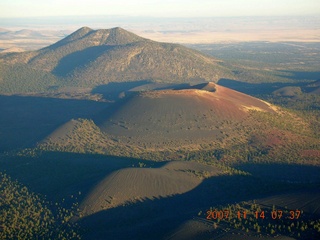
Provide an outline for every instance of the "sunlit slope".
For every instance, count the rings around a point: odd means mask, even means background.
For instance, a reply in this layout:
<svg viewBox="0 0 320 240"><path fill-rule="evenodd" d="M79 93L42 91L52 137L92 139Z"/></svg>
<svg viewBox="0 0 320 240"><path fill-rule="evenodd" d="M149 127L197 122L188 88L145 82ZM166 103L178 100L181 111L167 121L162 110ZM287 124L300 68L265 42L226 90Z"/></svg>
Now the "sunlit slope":
<svg viewBox="0 0 320 240"><path fill-rule="evenodd" d="M137 142L152 143L160 145L164 142L168 143L176 141L187 144L199 140L218 140L226 135L225 131L231 131L230 127L224 127L227 125L241 124L248 115L249 110L257 110L276 114L274 108L269 104L258 99L211 83L196 85L191 89L150 91L139 93L124 101L122 105L116 109L115 113L99 123L99 127L107 134L121 138L125 137L128 142Z"/></svg>

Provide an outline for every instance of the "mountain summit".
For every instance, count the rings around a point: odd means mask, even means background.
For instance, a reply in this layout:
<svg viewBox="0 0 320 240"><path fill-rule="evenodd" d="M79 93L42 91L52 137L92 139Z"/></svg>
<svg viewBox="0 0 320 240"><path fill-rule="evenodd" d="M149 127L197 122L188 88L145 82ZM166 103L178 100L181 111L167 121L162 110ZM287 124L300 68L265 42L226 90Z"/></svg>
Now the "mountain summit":
<svg viewBox="0 0 320 240"><path fill-rule="evenodd" d="M35 82L35 78L41 81L41 85L48 88L45 84L48 80L48 77L58 79L50 85L68 84L79 87L94 87L111 82L122 82L144 80L148 80L160 82L191 82L196 80L205 81L216 81L222 78L230 77L232 75L231 71L222 66L221 61L197 51L178 44L162 43L146 39L136 35L121 28L104 29L94 30L87 27L83 27L61 40L54 44L37 51L27 52L0 56L0 61L15 70L15 76L22 79L15 79L15 89L20 80L25 86L29 84L30 91L35 91L32 86L39 86L39 82ZM32 72L32 77L27 79L25 72ZM17 75L17 71L23 71ZM12 73L11 70L5 72ZM5 75L2 79L6 79Z"/></svg>
<svg viewBox="0 0 320 240"><path fill-rule="evenodd" d="M120 45L129 44L135 42L144 41L147 40L123 29L119 27L114 28L110 29L104 29L94 30L88 27L82 27L67 37L53 45L48 47L49 49L53 49L60 46L67 45L71 43L88 47L106 45Z"/></svg>

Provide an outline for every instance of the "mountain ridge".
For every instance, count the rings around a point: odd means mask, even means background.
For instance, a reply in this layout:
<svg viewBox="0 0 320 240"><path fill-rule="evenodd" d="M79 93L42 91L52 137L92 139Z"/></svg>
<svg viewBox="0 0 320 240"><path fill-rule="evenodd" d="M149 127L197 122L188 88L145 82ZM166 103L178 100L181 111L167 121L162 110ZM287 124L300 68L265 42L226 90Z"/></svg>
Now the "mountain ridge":
<svg viewBox="0 0 320 240"><path fill-rule="evenodd" d="M54 47L63 45L71 43L75 41L80 41L84 39L88 38L92 41L87 42L91 44L87 47L106 45L121 45L128 44L134 42L141 41L145 41L147 40L132 33L122 28L118 27L113 28L109 29L99 29L95 30L88 27L82 27L71 34L65 38L61 40L56 43L43 49L49 48L51 51Z"/></svg>
<svg viewBox="0 0 320 240"><path fill-rule="evenodd" d="M4 88L14 89L21 88L23 93L23 86L30 85L31 91L35 92L40 91L33 87L39 85L38 81L42 81L42 93L50 89L50 85L44 84L47 81L41 75L31 76L27 80L24 73L27 69L34 72L38 71L45 75L49 74L55 80L53 85L58 87L64 85L82 87L94 87L112 82L120 82L146 80L161 82L170 82L175 83L179 82L206 81L217 81L222 78L232 78L233 74L228 68L224 67L221 60L212 57L195 50L176 44L158 42L143 38L135 34L118 27L109 29L102 29L94 30L88 27L82 27L65 38L49 46L36 51L32 51L12 54L4 54L0 55L0 62L4 63L5 67L14 69L15 73L11 70L5 71L10 75L14 75L14 84L11 76L2 76L5 84Z"/></svg>

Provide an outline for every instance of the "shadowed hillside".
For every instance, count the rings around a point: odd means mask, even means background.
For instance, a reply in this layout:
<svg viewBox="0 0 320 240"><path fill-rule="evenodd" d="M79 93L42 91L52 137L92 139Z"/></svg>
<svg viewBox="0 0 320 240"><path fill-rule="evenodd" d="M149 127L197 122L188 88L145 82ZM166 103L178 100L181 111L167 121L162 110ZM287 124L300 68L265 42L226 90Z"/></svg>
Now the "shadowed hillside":
<svg viewBox="0 0 320 240"><path fill-rule="evenodd" d="M82 204L82 212L83 216L91 215L99 211L117 207L130 202L142 201L144 199L155 199L163 197L168 197L173 195L185 193L197 187L205 177L216 176L223 174L222 170L216 167L203 165L199 163L191 162L171 162L158 169L142 168L128 168L117 171L111 174L101 181L87 197Z"/></svg>
<svg viewBox="0 0 320 240"><path fill-rule="evenodd" d="M92 116L94 112L100 111L106 107L109 103L102 103L93 101L57 99L51 98L32 97L10 96L0 96L0 107L1 111L0 118L0 152L23 148L35 146L34 145L60 126L68 122L73 118L86 117Z"/></svg>
<svg viewBox="0 0 320 240"><path fill-rule="evenodd" d="M297 208L306 212L302 220L306 223L311 222L310 213L317 217L319 212L313 212L316 208L319 197L319 191L309 182L311 174L315 182L319 183L319 167L296 165L294 172L291 165L285 164L277 164L271 167L275 169L281 168L283 172L291 172L290 176L284 176L280 173L267 177L261 176L259 172L271 172L268 165L262 165L258 172L254 167L248 170L249 174L232 174L220 167L192 162L169 162L159 163L137 159L87 154L68 154L56 152L57 153L46 153L36 158L24 157L11 157L7 159L0 159L1 168L27 186L31 190L46 196L48 200L56 201L65 197L67 203L76 201L93 208L95 213L82 216L77 220L82 230L83 239L114 239L118 239L129 234L132 239L211 239L218 236L229 240L235 232L239 239L259 234L251 225L249 234L245 230L230 228L229 223L224 222L218 223L218 228L214 228L213 221L206 221L206 212L211 208L224 209L241 201L248 201L258 198L262 209L268 209L273 203L277 206ZM307 173L302 178L304 184L288 182L301 172ZM268 227L267 223L278 224L274 221L266 220L261 226ZM291 225L291 221L285 221L281 224ZM284 194L279 194L290 189L295 190ZM263 233L264 239L271 239ZM306 233L314 231L311 227ZM313 200L306 203L306 199Z"/></svg>

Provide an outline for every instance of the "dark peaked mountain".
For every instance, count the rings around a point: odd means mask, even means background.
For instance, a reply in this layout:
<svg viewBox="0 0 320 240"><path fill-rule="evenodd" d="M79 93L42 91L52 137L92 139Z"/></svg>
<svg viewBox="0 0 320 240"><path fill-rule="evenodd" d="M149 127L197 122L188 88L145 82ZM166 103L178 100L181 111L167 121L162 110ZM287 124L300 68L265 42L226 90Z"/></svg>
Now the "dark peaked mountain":
<svg viewBox="0 0 320 240"><path fill-rule="evenodd" d="M118 28L107 30L93 30L87 27L83 27L64 39L46 48L40 50L38 55L29 61L32 66L39 67L43 67L49 71L53 71L55 74L63 76L79 67L83 67L100 56L106 51L110 50L113 46L130 44L135 42L144 41L144 39L122 29Z"/></svg>
<svg viewBox="0 0 320 240"><path fill-rule="evenodd" d="M148 40L127 31L119 27L105 30L103 29L98 30L94 30L88 27L83 27L81 28L52 46L60 45L64 45L71 42L78 41L86 42L90 45L85 46L88 47L95 45L122 45L140 41ZM99 42L95 41L99 39Z"/></svg>
<svg viewBox="0 0 320 240"><path fill-rule="evenodd" d="M104 30L93 30L87 27L83 27L67 37L52 45L37 51L3 55L0 59L6 66L15 66L15 71L22 72L14 76L28 85L28 81L40 80L44 77L34 77L27 80L21 69L23 67L34 74L43 75L48 74L57 80L52 85L66 84L67 83L81 87L85 86L93 87L111 82L117 82L141 80L156 80L166 82L183 82L195 80L216 81L222 77L230 77L232 72L220 65L221 61L196 51L177 44L163 43L153 41L138 36L121 28L116 28ZM3 76L8 85L9 77ZM8 75L13 70L8 70Z"/></svg>

